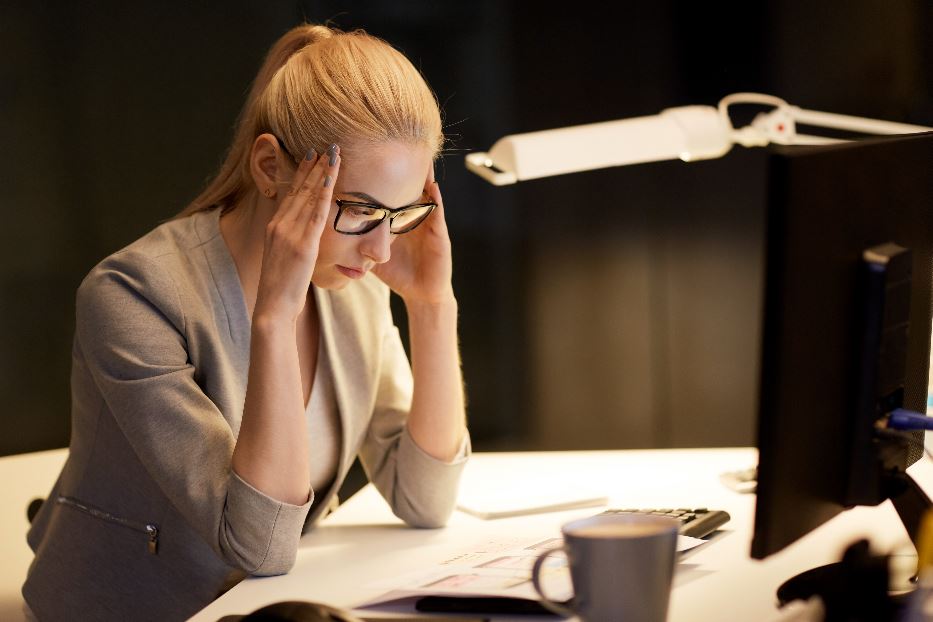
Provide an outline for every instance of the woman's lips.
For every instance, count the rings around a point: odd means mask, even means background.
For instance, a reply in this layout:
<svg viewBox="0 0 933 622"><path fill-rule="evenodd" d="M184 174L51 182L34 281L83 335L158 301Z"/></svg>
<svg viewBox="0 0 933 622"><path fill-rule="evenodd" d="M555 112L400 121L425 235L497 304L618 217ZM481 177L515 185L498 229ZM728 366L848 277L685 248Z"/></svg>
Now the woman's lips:
<svg viewBox="0 0 933 622"><path fill-rule="evenodd" d="M344 275L352 279L358 279L362 278L365 274L364 270L337 265L337 269Z"/></svg>

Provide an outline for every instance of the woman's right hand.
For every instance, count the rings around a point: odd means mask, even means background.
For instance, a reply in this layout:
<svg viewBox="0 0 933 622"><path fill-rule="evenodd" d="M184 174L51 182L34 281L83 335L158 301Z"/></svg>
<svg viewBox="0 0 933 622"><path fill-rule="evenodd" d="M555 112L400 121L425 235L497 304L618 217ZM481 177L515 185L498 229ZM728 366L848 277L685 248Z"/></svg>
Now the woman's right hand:
<svg viewBox="0 0 933 622"><path fill-rule="evenodd" d="M333 159L329 152L319 156L312 150L308 152L312 159L304 159L300 163L286 195L280 202L266 229L262 266L253 318L271 318L277 320L296 320L305 305L318 254L320 240L331 206L333 189L340 167L339 147L332 145Z"/></svg>

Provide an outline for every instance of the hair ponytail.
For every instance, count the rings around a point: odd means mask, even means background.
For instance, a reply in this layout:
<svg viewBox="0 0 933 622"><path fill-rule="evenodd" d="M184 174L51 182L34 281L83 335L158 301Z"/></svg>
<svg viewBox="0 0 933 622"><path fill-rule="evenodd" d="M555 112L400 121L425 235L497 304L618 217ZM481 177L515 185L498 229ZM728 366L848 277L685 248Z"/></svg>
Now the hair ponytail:
<svg viewBox="0 0 933 622"><path fill-rule="evenodd" d="M272 132L283 141L290 154L304 154L309 147L321 152L332 142L341 143L341 155L345 162L352 154L354 144L396 140L425 145L435 158L443 143L440 115L436 98L410 61L384 41L361 30L348 33L322 25L305 24L288 31L270 49L253 83L246 102L237 122L233 141L219 172L207 186L178 216L216 208L229 211L255 190L250 171L250 156L255 138L263 132Z"/></svg>

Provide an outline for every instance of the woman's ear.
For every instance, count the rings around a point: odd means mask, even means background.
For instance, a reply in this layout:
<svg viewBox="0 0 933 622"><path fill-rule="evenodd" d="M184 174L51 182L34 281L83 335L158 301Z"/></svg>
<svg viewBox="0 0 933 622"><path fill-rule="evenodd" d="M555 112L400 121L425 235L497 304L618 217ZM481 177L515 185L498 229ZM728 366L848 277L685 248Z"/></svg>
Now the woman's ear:
<svg viewBox="0 0 933 622"><path fill-rule="evenodd" d="M285 167L285 154L280 148L277 140L272 134L264 133L255 138L250 155L250 171L255 184L260 193L269 195L269 190L276 191L279 182L288 181L288 172Z"/></svg>

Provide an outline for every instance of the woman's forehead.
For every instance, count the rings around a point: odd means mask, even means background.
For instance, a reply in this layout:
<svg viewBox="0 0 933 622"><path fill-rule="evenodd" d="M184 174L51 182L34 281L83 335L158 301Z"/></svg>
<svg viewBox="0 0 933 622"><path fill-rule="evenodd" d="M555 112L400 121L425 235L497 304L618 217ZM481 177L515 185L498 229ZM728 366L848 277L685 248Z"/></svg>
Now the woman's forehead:
<svg viewBox="0 0 933 622"><path fill-rule="evenodd" d="M356 147L352 149L352 154L341 166L336 189L337 193L351 194L357 198L381 204L390 207L400 207L417 201L422 195L429 168L432 164L430 152L426 148L394 142L367 147Z"/></svg>

